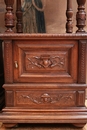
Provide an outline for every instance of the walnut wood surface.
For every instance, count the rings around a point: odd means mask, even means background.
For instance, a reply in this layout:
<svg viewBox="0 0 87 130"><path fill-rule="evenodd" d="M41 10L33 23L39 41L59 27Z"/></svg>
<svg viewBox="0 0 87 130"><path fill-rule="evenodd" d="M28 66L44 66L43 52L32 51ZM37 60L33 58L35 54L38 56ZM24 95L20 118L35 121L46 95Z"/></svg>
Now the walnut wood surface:
<svg viewBox="0 0 87 130"><path fill-rule="evenodd" d="M0 111L2 109L5 103L4 98L4 89L2 87L4 83L4 73L3 62L3 58L2 45L2 40L0 40Z"/></svg>
<svg viewBox="0 0 87 130"><path fill-rule="evenodd" d="M5 25L7 29L6 33L0 34L0 38L4 41L4 64L5 84L2 86L5 90L5 98L6 100L5 107L0 115L0 121L1 121L9 126L9 124L24 123L71 123L80 127L87 122L87 110L85 106L85 91L87 87L86 82L86 55L87 35L84 30L85 22L85 10L84 6L86 1L77 0L78 5L77 20L77 28L78 26L77 34L25 34L13 33L14 21L14 16L12 11L13 9L13 5L14 1L9 0L5 0L6 7L7 11L5 17ZM73 7L70 0L67 3L67 13L69 13L67 21L67 25L66 30L69 30L69 32L72 32L72 24L71 20L72 16L72 10L69 10ZM19 13L21 12L20 7L20 0L17 3L17 32L22 32L22 23L21 19L22 15ZM82 125L77 125L81 123Z"/></svg>

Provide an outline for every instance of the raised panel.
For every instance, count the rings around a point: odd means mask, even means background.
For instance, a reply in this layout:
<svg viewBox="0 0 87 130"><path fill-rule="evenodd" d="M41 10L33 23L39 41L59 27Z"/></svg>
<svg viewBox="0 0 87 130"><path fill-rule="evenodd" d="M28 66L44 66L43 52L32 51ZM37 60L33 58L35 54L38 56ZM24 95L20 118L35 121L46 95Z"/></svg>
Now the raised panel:
<svg viewBox="0 0 87 130"><path fill-rule="evenodd" d="M6 105L7 107L11 107L14 106L14 92L9 90L7 91L6 92Z"/></svg>
<svg viewBox="0 0 87 130"><path fill-rule="evenodd" d="M33 41L22 41L14 42L13 47L14 45L14 82L59 82L63 83L64 82L68 83L77 82L77 68L78 54L77 56L78 48L78 43L75 41L47 41L47 43L42 41L35 41L31 40ZM17 64L18 67L16 67ZM16 61L16 65L15 64Z"/></svg>
<svg viewBox="0 0 87 130"><path fill-rule="evenodd" d="M85 91L78 91L77 94L77 106L84 106L85 104Z"/></svg>
<svg viewBox="0 0 87 130"><path fill-rule="evenodd" d="M56 108L68 106L68 107L75 106L76 104L76 91L63 91L55 89L53 90L54 89L49 90L47 89L43 90L39 89L37 90L32 90L24 91L26 90L22 91L24 90L20 91L21 90L17 91L16 92L16 102L15 106L23 107L34 108L44 108L42 109L49 108L53 108L57 109Z"/></svg>

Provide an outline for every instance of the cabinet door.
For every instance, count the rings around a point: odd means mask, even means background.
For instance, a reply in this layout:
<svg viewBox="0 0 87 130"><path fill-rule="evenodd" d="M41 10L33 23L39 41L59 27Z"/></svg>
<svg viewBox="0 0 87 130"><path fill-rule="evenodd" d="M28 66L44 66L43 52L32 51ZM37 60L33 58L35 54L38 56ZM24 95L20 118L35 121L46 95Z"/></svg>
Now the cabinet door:
<svg viewBox="0 0 87 130"><path fill-rule="evenodd" d="M46 82L67 83L73 83L77 82L77 71L78 53L78 43L79 42L71 40L73 41L66 40L68 41L58 40L49 40L45 41L41 40L29 40L27 41L17 40L13 42L13 50L14 56L13 60L14 68L14 82Z"/></svg>

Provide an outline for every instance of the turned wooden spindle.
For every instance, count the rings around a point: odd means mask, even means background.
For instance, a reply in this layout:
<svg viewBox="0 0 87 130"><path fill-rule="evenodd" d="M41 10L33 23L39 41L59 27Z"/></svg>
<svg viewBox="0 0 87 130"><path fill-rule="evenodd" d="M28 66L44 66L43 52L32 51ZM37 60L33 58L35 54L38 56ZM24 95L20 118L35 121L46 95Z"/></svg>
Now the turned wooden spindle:
<svg viewBox="0 0 87 130"><path fill-rule="evenodd" d="M23 26L22 19L22 15L21 4L21 0L17 0L16 7L16 13L17 21L16 28L18 33L22 33L23 31Z"/></svg>
<svg viewBox="0 0 87 130"><path fill-rule="evenodd" d="M66 14L67 18L66 29L66 33L72 33L73 31L73 25L72 18L73 14L72 5L72 0L67 0L67 7Z"/></svg>
<svg viewBox="0 0 87 130"><path fill-rule="evenodd" d="M13 32L14 22L14 17L13 8L14 0L4 0L6 5L6 8L7 12L5 14L5 25L7 28L8 29L4 32L10 33L13 33L14 31Z"/></svg>
<svg viewBox="0 0 87 130"><path fill-rule="evenodd" d="M76 32L78 33L82 33L86 31L84 30L86 18L85 5L84 7L86 0L77 0L78 7L78 11L76 17L77 23L76 27L77 25L78 29Z"/></svg>

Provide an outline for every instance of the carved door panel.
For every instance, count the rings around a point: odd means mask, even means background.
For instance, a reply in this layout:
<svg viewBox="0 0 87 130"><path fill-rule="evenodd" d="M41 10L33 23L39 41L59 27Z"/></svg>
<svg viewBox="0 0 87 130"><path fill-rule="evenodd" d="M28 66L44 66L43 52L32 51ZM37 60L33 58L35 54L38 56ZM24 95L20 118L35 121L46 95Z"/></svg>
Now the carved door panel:
<svg viewBox="0 0 87 130"><path fill-rule="evenodd" d="M77 73L78 51L78 42L74 41L53 41L54 40L42 41L42 40L38 42L38 40L30 40L26 41L17 41L13 43L14 52L14 57L13 61L14 67L14 82L55 82L66 83L70 83L77 82Z"/></svg>

